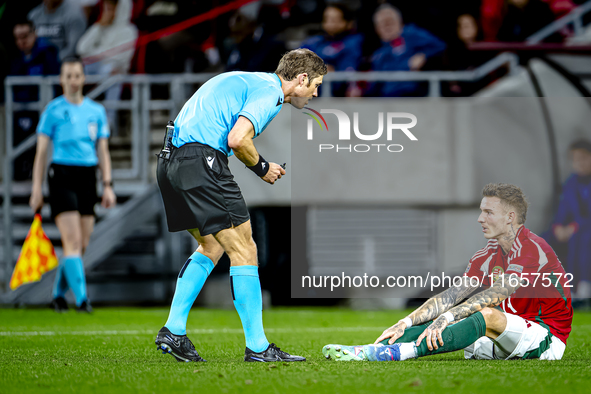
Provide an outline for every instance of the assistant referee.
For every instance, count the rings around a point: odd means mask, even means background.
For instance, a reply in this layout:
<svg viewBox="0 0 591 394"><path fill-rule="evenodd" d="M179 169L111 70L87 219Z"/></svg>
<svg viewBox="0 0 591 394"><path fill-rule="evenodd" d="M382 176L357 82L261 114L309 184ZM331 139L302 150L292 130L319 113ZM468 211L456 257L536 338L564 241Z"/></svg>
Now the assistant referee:
<svg viewBox="0 0 591 394"><path fill-rule="evenodd" d="M233 300L243 326L246 342L245 361L306 361L303 357L290 355L267 341L262 325L262 298L259 278L256 245L253 240L249 214L241 192L228 167L228 156L233 154L266 183L274 184L286 171L278 164L266 161L256 150L252 140L261 134L286 102L302 109L311 97L316 97L318 89L327 70L325 63L311 50L297 49L284 54L275 73L231 72L221 74L206 82L186 103L176 118L172 141L173 149L169 160L158 158L157 178L165 207L169 231L188 230L200 245L185 263L178 276L175 292L167 322L157 335L156 344L159 349L171 354L179 361L203 361L186 334L186 325L189 311L208 276L225 251L231 260L230 281Z"/></svg>
<svg viewBox="0 0 591 394"><path fill-rule="evenodd" d="M98 163L102 177L103 187L102 206L109 208L115 205L116 197L112 189L111 164L108 146L109 128L105 110L103 106L83 96L83 88L85 79L82 62L76 58L66 58L61 66L60 81L64 94L56 98L49 103L42 114L37 129L37 146L33 169L33 185L29 205L35 213L43 207L42 185L49 142L53 141L53 159L48 171L49 199L52 214L60 233L63 249L63 256L60 261L54 282L52 306L58 312L68 311L68 307L64 297L70 287L75 295L77 309L81 312L92 312L91 306L87 296L85 275L82 258L95 224L94 206L97 201L96 168Z"/></svg>

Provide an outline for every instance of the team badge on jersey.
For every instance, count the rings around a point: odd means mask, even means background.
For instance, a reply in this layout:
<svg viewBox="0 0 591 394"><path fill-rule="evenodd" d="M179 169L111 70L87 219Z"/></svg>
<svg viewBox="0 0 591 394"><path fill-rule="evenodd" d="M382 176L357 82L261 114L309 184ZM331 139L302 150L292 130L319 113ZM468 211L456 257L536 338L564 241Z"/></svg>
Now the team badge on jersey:
<svg viewBox="0 0 591 394"><path fill-rule="evenodd" d="M493 279L493 283L496 282L499 277L504 274L504 272L503 268L499 266L495 266L492 271Z"/></svg>
<svg viewBox="0 0 591 394"><path fill-rule="evenodd" d="M88 130L89 136L92 141L96 141L98 131L98 127L97 123L93 122L90 122L88 125Z"/></svg>

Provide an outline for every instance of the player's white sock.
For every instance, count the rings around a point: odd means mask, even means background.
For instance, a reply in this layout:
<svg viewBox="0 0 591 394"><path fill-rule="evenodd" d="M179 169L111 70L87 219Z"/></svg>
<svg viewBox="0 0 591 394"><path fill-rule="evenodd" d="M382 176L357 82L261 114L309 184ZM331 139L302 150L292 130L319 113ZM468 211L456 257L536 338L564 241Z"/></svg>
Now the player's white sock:
<svg viewBox="0 0 591 394"><path fill-rule="evenodd" d="M400 360L403 361L409 359L417 358L418 356L415 344L414 342L410 342L408 343L401 343L399 348L400 354Z"/></svg>

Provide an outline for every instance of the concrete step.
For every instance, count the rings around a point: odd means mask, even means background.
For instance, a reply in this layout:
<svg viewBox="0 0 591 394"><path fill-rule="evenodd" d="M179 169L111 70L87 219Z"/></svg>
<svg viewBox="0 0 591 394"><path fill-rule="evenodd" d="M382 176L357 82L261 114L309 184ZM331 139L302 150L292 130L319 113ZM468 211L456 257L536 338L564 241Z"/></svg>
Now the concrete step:
<svg viewBox="0 0 591 394"><path fill-rule="evenodd" d="M17 205L13 205L11 209L12 213L12 217L14 222L23 221L32 221L34 215L31 209L28 205L18 204ZM49 204L45 204L41 211L42 219L45 223L51 219L51 214ZM98 221L108 213L108 210L97 204L95 207L95 213ZM4 213L0 208L0 218L2 218Z"/></svg>
<svg viewBox="0 0 591 394"><path fill-rule="evenodd" d="M128 150L110 150L110 154L112 162L114 163L122 160L131 161L132 153Z"/></svg>
<svg viewBox="0 0 591 394"><path fill-rule="evenodd" d="M26 237L30 228L30 225L18 223L14 223L12 230L13 238L16 243L22 242ZM60 239L60 234L58 229L56 225L52 223L43 223L43 229L48 238L53 241ZM2 227L0 230L0 239L4 239L4 230Z"/></svg>
<svg viewBox="0 0 591 394"><path fill-rule="evenodd" d="M13 261L17 261L21 251L22 243L21 244L15 245L13 248ZM63 254L63 250L61 246L55 246L54 244L54 249L58 258L60 258ZM4 257L4 245L3 245L1 246L0 247L0 255L3 261Z"/></svg>
<svg viewBox="0 0 591 394"><path fill-rule="evenodd" d="M141 181L131 180L122 180L114 179L114 192L119 197L129 197L145 189L147 185L142 183ZM32 187L32 183L31 179L26 181L18 181L12 182L11 188L13 197L21 197L30 196ZM5 183L0 183L0 198L4 195ZM45 181L43 191L46 197L48 194L47 183Z"/></svg>
<svg viewBox="0 0 591 394"><path fill-rule="evenodd" d="M93 270L92 272L96 274L116 274L136 273L140 274L145 273L154 273L156 267L158 269L158 263L155 254L122 254L116 253L110 257Z"/></svg>

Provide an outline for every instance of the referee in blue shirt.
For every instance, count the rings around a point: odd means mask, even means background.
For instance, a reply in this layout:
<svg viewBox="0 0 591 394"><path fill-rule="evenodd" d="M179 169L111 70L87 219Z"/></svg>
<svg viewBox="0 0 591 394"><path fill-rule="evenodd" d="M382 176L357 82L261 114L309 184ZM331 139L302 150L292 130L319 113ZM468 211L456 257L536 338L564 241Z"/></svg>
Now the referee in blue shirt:
<svg viewBox="0 0 591 394"><path fill-rule="evenodd" d="M64 94L51 101L42 113L37 129L37 146L33 169L33 183L30 206L35 213L43 207L42 183L44 177L49 141L53 141L53 157L48 172L51 214L55 221L60 232L63 249L63 256L60 261L54 283L52 304L57 312L67 311L68 307L64 297L70 287L75 295L78 312L92 312L87 296L85 277L82 256L88 244L95 223L94 206L97 201L96 176L97 163L101 171L103 186L102 205L107 208L115 206L116 198L112 188L111 164L108 146L109 128L104 107L88 98L83 97L84 75L82 62L78 59L64 59L61 69L60 80Z"/></svg>
<svg viewBox="0 0 591 394"><path fill-rule="evenodd" d="M257 250L253 240L249 214L241 192L228 167L228 156L233 154L266 183L274 184L286 171L278 164L266 161L257 151L252 139L259 136L278 113L284 103L290 103L298 108L303 108L311 97L315 97L327 69L321 58L308 49L298 49L287 53L282 58L275 73L230 72L218 75L207 82L189 99L176 118L170 158L158 158L157 178L165 207L169 231L188 230L200 245L188 259L178 275L175 293L167 322L157 335L156 346L165 353L170 353L179 361L203 361L186 335L186 324L190 309L208 276L224 252L228 254L231 262L230 275L231 290L235 306L242 322L246 340L245 361L306 361L303 357L289 355L267 340L262 325L262 297L258 273Z"/></svg>

